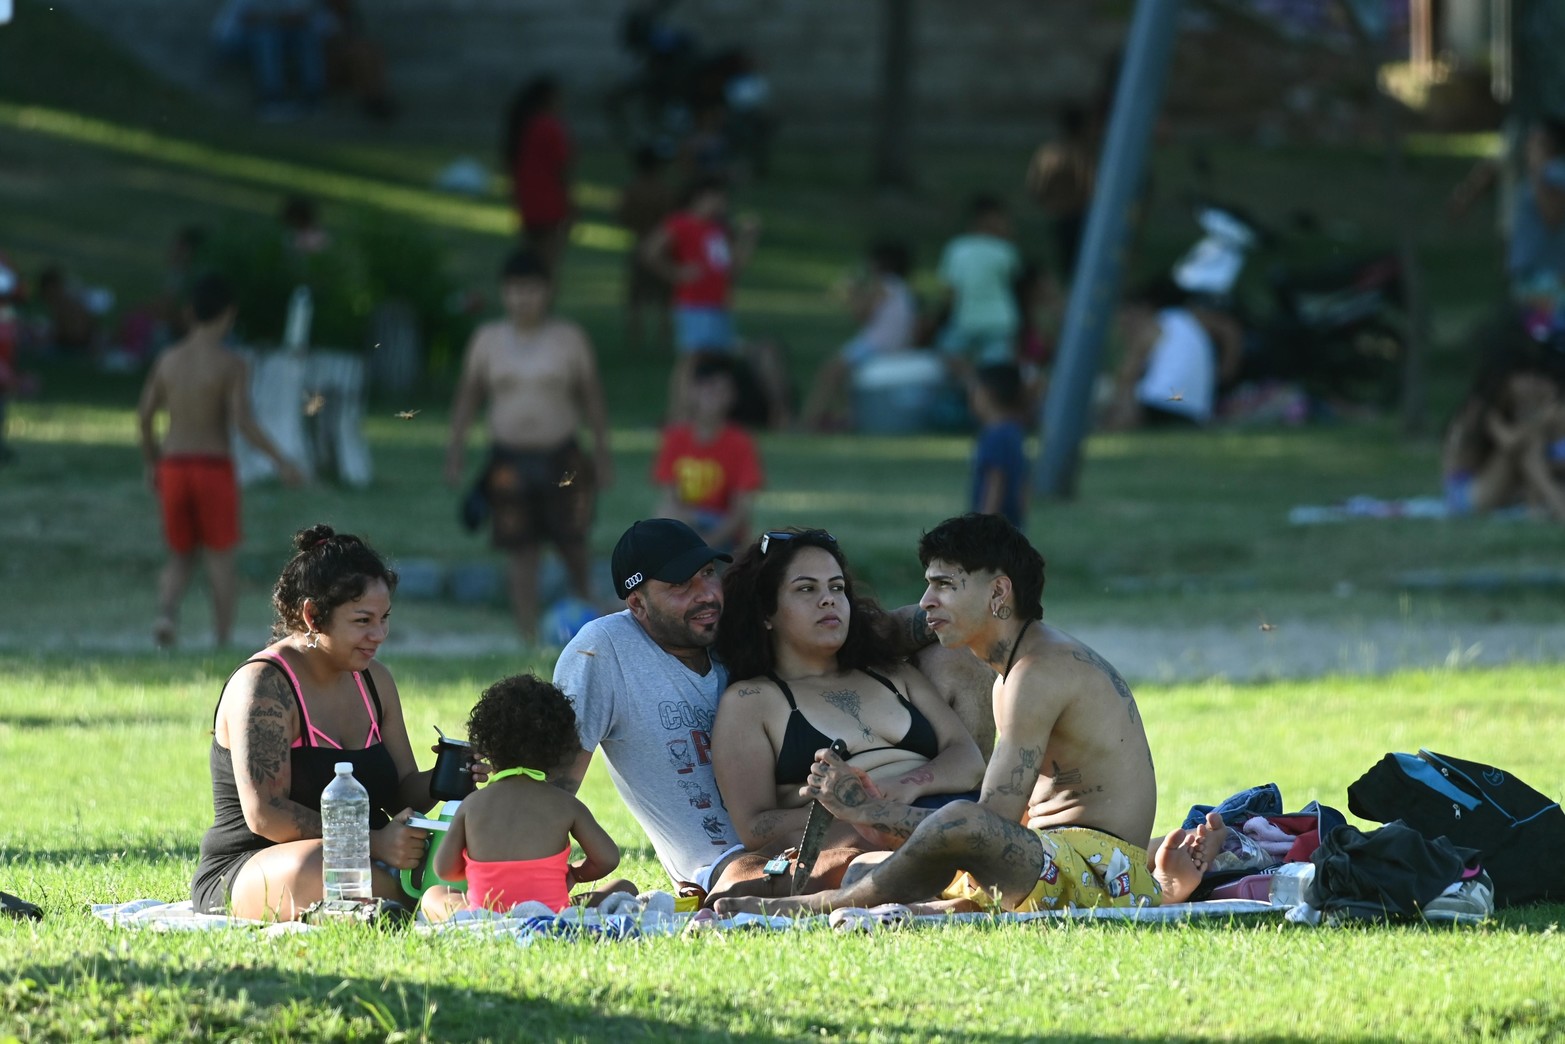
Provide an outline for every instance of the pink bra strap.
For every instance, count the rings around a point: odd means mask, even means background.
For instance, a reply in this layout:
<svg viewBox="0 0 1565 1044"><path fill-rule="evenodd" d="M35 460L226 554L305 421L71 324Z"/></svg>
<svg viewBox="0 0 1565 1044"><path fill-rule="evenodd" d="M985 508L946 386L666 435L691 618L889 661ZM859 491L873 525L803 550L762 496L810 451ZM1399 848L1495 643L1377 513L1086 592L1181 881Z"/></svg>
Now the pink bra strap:
<svg viewBox="0 0 1565 1044"><path fill-rule="evenodd" d="M361 695L371 725L364 744L366 748L371 746L380 741L381 737L378 723L372 702L365 686L361 672L354 671L353 675Z"/></svg>
<svg viewBox="0 0 1565 1044"><path fill-rule="evenodd" d="M317 733L310 720L302 692L302 688L294 671L282 656L269 650L262 650L253 655L252 659L264 659L275 664L282 669L290 680L305 726L305 734L312 740L312 746ZM292 747L304 746L304 734L293 742Z"/></svg>
<svg viewBox="0 0 1565 1044"><path fill-rule="evenodd" d="M264 650L255 654L252 659L261 658L277 664L287 675L293 687L307 733L313 745L318 745L317 741L323 741L338 749L344 749L328 736L314 727L310 719L300 683L295 673L283 657L269 650ZM382 739L372 702L359 672L352 672L372 726L365 741L365 747L371 746ZM292 746L299 747L304 745L304 736L295 740Z"/></svg>

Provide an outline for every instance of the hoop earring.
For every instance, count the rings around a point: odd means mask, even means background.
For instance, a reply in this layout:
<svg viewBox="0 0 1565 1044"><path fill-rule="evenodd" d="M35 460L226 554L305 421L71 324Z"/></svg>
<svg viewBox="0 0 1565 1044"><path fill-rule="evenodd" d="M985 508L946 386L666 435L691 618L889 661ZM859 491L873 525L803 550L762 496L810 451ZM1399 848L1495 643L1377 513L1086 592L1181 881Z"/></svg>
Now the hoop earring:
<svg viewBox="0 0 1565 1044"><path fill-rule="evenodd" d="M1003 621L1008 620L1012 617L1013 611L1010 606L1002 604L993 610L992 612L995 617Z"/></svg>
<svg viewBox="0 0 1565 1044"><path fill-rule="evenodd" d="M305 648L309 650L313 650L318 648L319 642L317 634L312 628L308 633L307 637L311 640L306 644Z"/></svg>

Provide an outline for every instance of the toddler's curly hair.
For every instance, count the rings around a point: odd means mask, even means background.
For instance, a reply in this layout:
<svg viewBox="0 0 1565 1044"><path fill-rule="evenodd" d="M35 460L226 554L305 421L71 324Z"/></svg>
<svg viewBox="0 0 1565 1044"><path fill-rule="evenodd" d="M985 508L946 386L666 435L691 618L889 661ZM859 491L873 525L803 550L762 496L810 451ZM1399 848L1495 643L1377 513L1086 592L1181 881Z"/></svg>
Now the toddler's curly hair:
<svg viewBox="0 0 1565 1044"><path fill-rule="evenodd" d="M477 753L498 770L522 766L551 772L562 767L580 748L575 711L569 699L555 686L530 673L504 678L485 689L471 712L468 721L468 737Z"/></svg>

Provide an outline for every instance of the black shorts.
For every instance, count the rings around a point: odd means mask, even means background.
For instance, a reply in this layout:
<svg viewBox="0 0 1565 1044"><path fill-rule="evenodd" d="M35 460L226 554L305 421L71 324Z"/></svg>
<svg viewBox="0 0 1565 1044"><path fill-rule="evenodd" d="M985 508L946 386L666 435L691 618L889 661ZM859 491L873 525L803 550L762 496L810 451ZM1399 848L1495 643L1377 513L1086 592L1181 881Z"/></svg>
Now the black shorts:
<svg viewBox="0 0 1565 1044"><path fill-rule="evenodd" d="M1142 423L1148 429L1196 429L1202 426L1199 421L1187 414L1164 409L1142 403Z"/></svg>
<svg viewBox="0 0 1565 1044"><path fill-rule="evenodd" d="M203 857L198 865L191 887L191 896L194 911L198 913L215 914L226 914L230 905L233 882L248 860L263 849Z"/></svg>
<svg viewBox="0 0 1565 1044"><path fill-rule="evenodd" d="M492 448L482 484L491 509L493 546L503 550L528 548L547 541L561 546L584 542L591 526L595 505L595 486L591 462L574 439L552 450L519 450L496 445Z"/></svg>

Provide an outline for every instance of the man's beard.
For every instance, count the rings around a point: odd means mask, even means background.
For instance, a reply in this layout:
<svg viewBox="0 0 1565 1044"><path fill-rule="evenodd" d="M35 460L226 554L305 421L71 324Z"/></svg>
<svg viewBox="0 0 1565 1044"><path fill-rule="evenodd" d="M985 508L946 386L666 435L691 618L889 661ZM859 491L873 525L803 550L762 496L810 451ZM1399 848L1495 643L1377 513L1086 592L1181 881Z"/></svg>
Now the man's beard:
<svg viewBox="0 0 1565 1044"><path fill-rule="evenodd" d="M686 617L711 609L718 610L720 621L721 605L714 600L691 606L685 616L676 616L665 612L649 600L645 603L647 616L646 631L661 646L676 648L707 648L715 642L716 626L692 625Z"/></svg>

